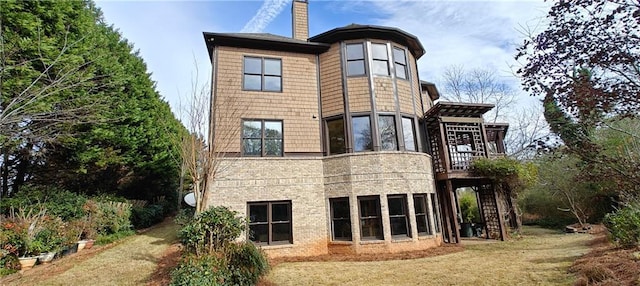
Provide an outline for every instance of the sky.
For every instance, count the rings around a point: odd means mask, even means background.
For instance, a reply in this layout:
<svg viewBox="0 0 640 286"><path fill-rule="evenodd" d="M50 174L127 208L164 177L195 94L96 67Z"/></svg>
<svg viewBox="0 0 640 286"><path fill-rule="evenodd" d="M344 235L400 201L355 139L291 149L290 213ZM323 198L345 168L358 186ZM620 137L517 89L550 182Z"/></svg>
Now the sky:
<svg viewBox="0 0 640 286"><path fill-rule="evenodd" d="M434 0L416 1L388 0L366 1L331 1L309 0L309 21L310 37L328 30L353 23L397 27L418 37L427 52L418 62L421 79L437 83L441 82L443 71L452 66L462 66L466 69L480 68L494 70L501 79L520 89L518 81L512 73L519 65L514 59L515 50L525 37L526 31L539 30L550 4L540 0L438 1ZM104 0L95 2L102 11L106 22L113 25L138 51L146 63L159 92L170 105L175 114L180 116L180 105L185 104L193 83L206 84L210 81L211 67L202 32L262 32L291 37L291 0L237 1L125 1ZM523 105L535 103L523 94Z"/></svg>

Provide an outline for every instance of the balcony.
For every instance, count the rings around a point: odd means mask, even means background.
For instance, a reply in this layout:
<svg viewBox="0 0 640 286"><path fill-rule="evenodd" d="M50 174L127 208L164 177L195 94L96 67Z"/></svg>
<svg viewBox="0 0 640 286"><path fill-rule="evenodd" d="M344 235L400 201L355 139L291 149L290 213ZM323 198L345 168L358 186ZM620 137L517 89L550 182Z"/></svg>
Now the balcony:
<svg viewBox="0 0 640 286"><path fill-rule="evenodd" d="M485 123L482 116L494 107L492 104L453 103L449 102L440 102L425 113L424 118L429 140L429 148L431 152L434 171L438 180L456 178L474 178L470 171L473 160L480 158L491 158L505 155L504 138L509 125L505 123Z"/></svg>

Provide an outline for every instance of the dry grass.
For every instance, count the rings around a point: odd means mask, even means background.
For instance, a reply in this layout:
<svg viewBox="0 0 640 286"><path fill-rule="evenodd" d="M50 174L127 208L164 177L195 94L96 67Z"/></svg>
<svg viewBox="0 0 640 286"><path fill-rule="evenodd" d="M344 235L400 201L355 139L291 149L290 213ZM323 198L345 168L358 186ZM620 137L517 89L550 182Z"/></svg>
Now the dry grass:
<svg viewBox="0 0 640 286"><path fill-rule="evenodd" d="M374 261L366 262L342 262L338 261L322 262L287 262L277 265L267 277L268 281L276 285L333 285L337 284L350 285L519 285L570 285L577 277L567 272L574 260L589 251L589 242L592 236L585 234L563 234L537 228L526 228L522 239L507 242L467 245L465 251L431 257L408 260Z"/></svg>
<svg viewBox="0 0 640 286"><path fill-rule="evenodd" d="M32 270L27 271L23 274L15 274L0 283L2 285L141 285L154 280L158 264L172 243L176 241L177 226L170 220L166 220L164 223L141 234L130 237L102 250L98 249L94 253L82 251L77 254L59 261L50 265L37 266Z"/></svg>
<svg viewBox="0 0 640 286"><path fill-rule="evenodd" d="M617 248L610 244L603 233L594 239L591 244L593 251L574 262L571 271L575 272L580 276L578 280L574 285L597 285L601 286L608 285L640 285L640 249L635 248L631 249L627 249Z"/></svg>

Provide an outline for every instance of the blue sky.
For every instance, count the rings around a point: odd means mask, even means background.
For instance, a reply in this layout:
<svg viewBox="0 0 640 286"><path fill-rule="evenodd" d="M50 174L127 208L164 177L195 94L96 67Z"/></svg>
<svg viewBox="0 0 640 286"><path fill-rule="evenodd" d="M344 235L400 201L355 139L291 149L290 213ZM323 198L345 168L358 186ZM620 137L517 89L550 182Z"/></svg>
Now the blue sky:
<svg viewBox="0 0 640 286"><path fill-rule="evenodd" d="M516 64L513 59L515 49L524 37L521 27L535 27L540 25L549 5L542 0L444 1L427 0L423 1L380 0L376 1L331 1L309 0L309 23L311 36L351 23L381 25L397 27L418 36L427 52L418 62L421 79L438 83L443 70L453 65L462 65L466 68L486 68L495 70L506 81L518 84L509 69ZM211 1L97 1L97 5L102 9L106 22L114 25L129 42L133 43L145 61L161 95L169 102L174 112L178 113L180 103L191 90L191 82L197 71L199 83L208 82L211 73L210 64L202 35L202 31L213 32L261 32L291 36L291 0L239 1Z"/></svg>

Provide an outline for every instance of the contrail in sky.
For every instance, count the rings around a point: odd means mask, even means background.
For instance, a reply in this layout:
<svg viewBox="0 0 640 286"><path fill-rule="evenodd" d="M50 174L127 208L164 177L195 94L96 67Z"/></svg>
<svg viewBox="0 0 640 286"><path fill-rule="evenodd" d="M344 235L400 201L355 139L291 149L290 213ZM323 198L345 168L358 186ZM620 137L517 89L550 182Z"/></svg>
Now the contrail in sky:
<svg viewBox="0 0 640 286"><path fill-rule="evenodd" d="M276 17L280 14L283 10L292 0L265 0L265 1L258 11L253 17L243 28L240 32L247 33L251 33L262 32L267 25Z"/></svg>

